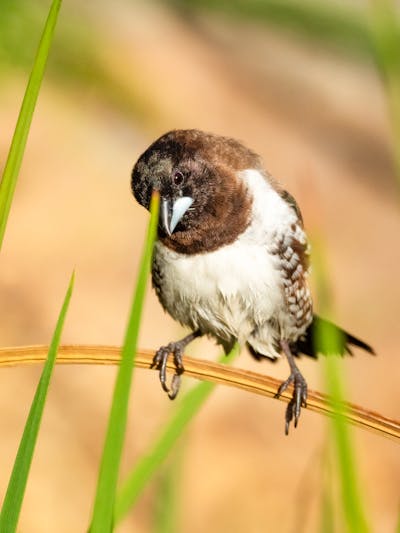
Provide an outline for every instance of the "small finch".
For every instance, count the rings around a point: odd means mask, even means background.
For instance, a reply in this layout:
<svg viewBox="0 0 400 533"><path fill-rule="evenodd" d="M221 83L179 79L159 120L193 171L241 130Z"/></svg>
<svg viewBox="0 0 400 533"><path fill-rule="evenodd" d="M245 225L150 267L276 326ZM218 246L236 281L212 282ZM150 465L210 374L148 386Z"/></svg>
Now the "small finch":
<svg viewBox="0 0 400 533"><path fill-rule="evenodd" d="M300 210L295 200L264 168L259 156L236 140L196 130L176 130L167 133L154 142L140 157L133 170L131 183L134 197L148 210L153 190L159 191L161 203L158 236L154 250L152 270L153 285L164 309L176 320L190 329L191 333L182 339L162 347L155 353L154 364L159 368L161 385L171 399L176 398L183 370L182 356L185 348L195 338L205 335L215 338L228 354L236 342L247 347L256 360L266 359L274 360L285 354L290 367L290 374L277 391L278 396L293 383L293 395L285 413L285 431L287 435L291 420L297 425L302 406L307 404L307 384L294 359L301 354L314 357L325 348L315 345L316 330L321 324L326 325L342 339L341 353L350 353L351 344L374 354L369 345L315 315L308 283L309 265L309 249ZM166 380L166 362L171 353L177 370L169 387Z"/></svg>

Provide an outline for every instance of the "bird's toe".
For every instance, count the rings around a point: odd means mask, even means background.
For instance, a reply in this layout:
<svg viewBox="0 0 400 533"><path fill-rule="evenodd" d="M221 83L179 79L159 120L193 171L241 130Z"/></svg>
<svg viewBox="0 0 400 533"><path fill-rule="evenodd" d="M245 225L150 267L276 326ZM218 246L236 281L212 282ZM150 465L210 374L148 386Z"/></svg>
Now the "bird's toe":
<svg viewBox="0 0 400 533"><path fill-rule="evenodd" d="M183 352L182 348L178 342L172 342L167 345L160 347L155 354L152 362L151 367L159 369L159 377L162 388L168 395L171 400L177 396L180 386L180 376L184 371L182 358ZM176 371L172 378L170 386L167 385L167 368L168 358L171 353L172 355L176 370Z"/></svg>
<svg viewBox="0 0 400 533"><path fill-rule="evenodd" d="M289 385L293 383L293 394L287 406L285 416L285 434L287 435L289 431L290 422L294 421L294 427L297 427L302 407L307 407L307 382L300 372L296 368L290 375L280 386L275 396L278 397L287 389Z"/></svg>

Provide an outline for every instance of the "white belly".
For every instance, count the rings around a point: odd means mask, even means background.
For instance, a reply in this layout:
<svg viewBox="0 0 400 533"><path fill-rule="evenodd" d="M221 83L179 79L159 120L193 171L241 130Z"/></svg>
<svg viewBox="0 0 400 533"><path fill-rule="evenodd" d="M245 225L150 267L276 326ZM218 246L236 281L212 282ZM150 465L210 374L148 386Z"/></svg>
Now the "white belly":
<svg viewBox="0 0 400 533"><path fill-rule="evenodd" d="M210 333L223 340L238 339L240 343L248 342L255 330L263 330L264 351L273 351L273 342L278 333L267 326L270 319L279 315L284 303L279 275L274 257L267 252L267 245L263 248L251 242L246 242L246 238L241 238L234 243L211 253L192 255L177 254L158 242L155 249L155 261L162 266L163 274L162 291L160 295L161 302L172 317L193 329L200 329L205 333Z"/></svg>

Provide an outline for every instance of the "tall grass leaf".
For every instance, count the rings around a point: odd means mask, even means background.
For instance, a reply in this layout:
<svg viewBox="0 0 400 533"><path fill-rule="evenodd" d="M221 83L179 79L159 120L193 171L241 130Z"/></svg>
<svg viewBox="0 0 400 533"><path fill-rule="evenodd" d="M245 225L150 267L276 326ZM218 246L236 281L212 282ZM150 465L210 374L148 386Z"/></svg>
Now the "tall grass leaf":
<svg viewBox="0 0 400 533"><path fill-rule="evenodd" d="M59 316L49 349L48 355L42 373L30 410L21 440L10 479L0 515L0 529L1 533L14 533L16 530L31 464L39 430L46 399L52 373L55 363L61 335L72 293L74 282L74 274L72 274L69 285Z"/></svg>
<svg viewBox="0 0 400 533"><path fill-rule="evenodd" d="M156 483L156 491L154 497L154 507L152 533L175 533L180 530L179 523L180 494L182 467L184 455L184 439L178 443L169 459L161 470Z"/></svg>
<svg viewBox="0 0 400 533"><path fill-rule="evenodd" d="M61 4L61 0L53 0L43 31L36 56L26 90L12 140L6 163L3 172L0 188L0 249L2 245L8 218L22 160L24 153L32 118L46 66L47 61Z"/></svg>
<svg viewBox="0 0 400 533"><path fill-rule="evenodd" d="M159 438L148 452L138 462L118 493L115 508L115 523L119 522L135 504L142 491L163 463L190 421L192 420L211 393L215 387L215 384L208 382L203 382L198 384L185 394ZM232 361L239 351L239 347L235 346L228 356L223 356L220 361L228 363Z"/></svg>
<svg viewBox="0 0 400 533"><path fill-rule="evenodd" d="M330 446L325 444L323 451L321 464L322 476L322 489L320 511L321 514L320 519L320 527L319 529L320 533L334 533L336 528L335 527L336 519L335 521L334 502L332 480L333 479L330 453Z"/></svg>
<svg viewBox="0 0 400 533"><path fill-rule="evenodd" d="M19 173L33 114L36 104L50 49L61 4L61 0L53 0L43 31L34 63L26 89L7 159L3 172L0 188L0 250L2 245L8 218Z"/></svg>
<svg viewBox="0 0 400 533"><path fill-rule="evenodd" d="M363 495L359 486L357 466L353 440L349 425L345 417L347 410L345 403L346 396L342 369L339 358L329 354L323 361L323 366L325 373L325 382L331 406L335 413L331 420L331 439L337 462L339 483L341 496L340 500L343 507L343 513L347 530L351 532L364 533L369 531L363 505ZM313 242L315 252L314 257L314 265L317 278L318 293L320 297L320 306L323 314L330 314L331 308L328 272L322 240ZM315 339L317 351L321 353L338 354L342 353L343 341L341 332L322 321L318 323Z"/></svg>
<svg viewBox="0 0 400 533"><path fill-rule="evenodd" d="M329 394L336 412L332 418L331 427L332 443L334 447L337 460L339 482L345 522L348 530L352 532L363 533L369 531L368 523L365 514L363 502L363 496L361 492L358 478L357 465L353 440L350 428L345 418L346 411L344 402L345 397L342 373L339 359L335 357L327 357L325 361L326 382Z"/></svg>
<svg viewBox="0 0 400 533"><path fill-rule="evenodd" d="M393 0L370 0L370 28L371 38L374 45L375 57L377 61L385 87L390 120L391 120L393 133L394 155L397 173L398 185L400 185L400 24L398 12L396 4Z"/></svg>
<svg viewBox="0 0 400 533"><path fill-rule="evenodd" d="M140 321L148 277L150 270L152 254L157 229L159 205L159 195L154 193L151 202L151 217L148 229L144 250L140 266L135 293L130 313L121 357L121 361L118 371L114 391L99 474L90 530L91 533L111 533L113 525L113 515L117 482L127 420L129 397L134 365Z"/></svg>

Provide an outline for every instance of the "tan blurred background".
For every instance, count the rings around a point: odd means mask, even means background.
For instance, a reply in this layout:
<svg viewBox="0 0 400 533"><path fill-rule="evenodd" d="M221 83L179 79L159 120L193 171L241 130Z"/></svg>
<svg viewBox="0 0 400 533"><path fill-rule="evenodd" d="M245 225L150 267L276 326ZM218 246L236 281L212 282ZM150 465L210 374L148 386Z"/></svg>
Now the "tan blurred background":
<svg viewBox="0 0 400 533"><path fill-rule="evenodd" d="M76 1L65 3L61 11L54 47L33 122L2 252L0 283L1 304L0 345L48 344L72 269L76 268L76 285L63 336L63 343L121 344L148 215L132 198L129 186L131 166L150 142L169 128L195 127L239 138L262 155L269 170L298 198L309 234L325 241L337 322L374 345L377 358L361 353L343 361L349 400L399 419L399 314L400 214L391 126L384 88L370 53L354 31L335 39L317 18L315 30L294 13L292 23L270 11L266 17L208 9L181 9L173 3L117 1L84 6ZM284 404L220 387L192 423L180 448L178 525L181 532L321 532L321 503L324 472L322 459L328 435L326 419L304 411L299 428L284 437ZM56 368L35 455L20 522L20 531L34 533L86 531L115 373L114 368L79 367ZM48 3L2 2L0 34L0 159L4 162ZM399 510L400 465L398 444L361 430L354 430L360 475L373 532L394 532ZM0 370L0 495L4 494L40 369L20 367ZM161 391L155 372L136 371L123 465L125 474L155 438L174 407ZM183 334L180 327L164 314L152 291L148 292L139 346L153 350ZM138 505L117 531L152 532L161 494L156 480L145 492ZM289 373L285 362L256 364L245 352L235 364L284 379ZM311 388L323 391L322 364L303 359L300 363ZM333 13L352 12L357 20L367 17L367 2L326 2ZM218 351L210 340L200 340L189 349L189 354L214 358Z"/></svg>

